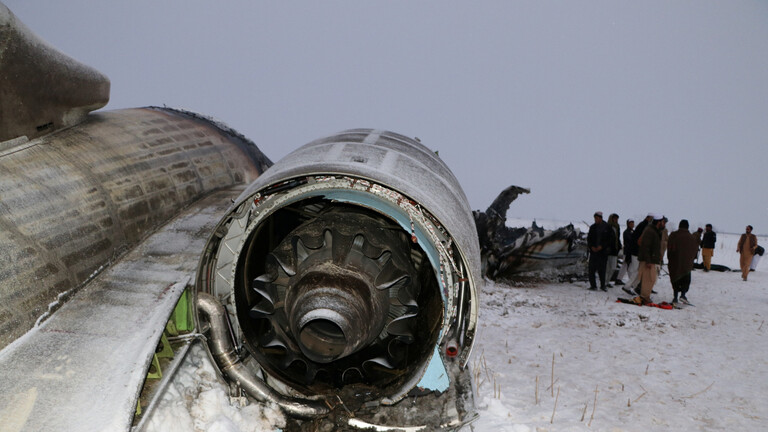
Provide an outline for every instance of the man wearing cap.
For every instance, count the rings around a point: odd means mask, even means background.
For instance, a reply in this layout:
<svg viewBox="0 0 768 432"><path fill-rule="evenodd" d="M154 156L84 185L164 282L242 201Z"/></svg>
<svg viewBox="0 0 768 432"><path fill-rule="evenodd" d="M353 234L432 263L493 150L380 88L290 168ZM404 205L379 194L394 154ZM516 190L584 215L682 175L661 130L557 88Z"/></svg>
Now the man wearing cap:
<svg viewBox="0 0 768 432"><path fill-rule="evenodd" d="M740 255L740 265L742 272L743 281L747 281L750 269L750 266L757 247L757 238L752 232L753 227L751 225L747 225L745 233L742 234L738 242L737 251Z"/></svg>
<svg viewBox="0 0 768 432"><path fill-rule="evenodd" d="M711 265L711 261L714 251L716 240L716 233L712 229L712 225L708 223L705 226L705 232L703 233L701 245L702 251L702 255L704 270L706 272L710 271Z"/></svg>
<svg viewBox="0 0 768 432"><path fill-rule="evenodd" d="M604 222L602 212L599 211L594 214L594 222L589 229L587 239L587 245L589 252L588 271L588 275L590 286L589 290L597 290L595 275L596 271L600 280L600 289L607 290L606 286L605 273L610 236L609 228L608 224Z"/></svg>
<svg viewBox="0 0 768 432"><path fill-rule="evenodd" d="M652 303L650 296L658 276L658 272L657 268L661 263L661 231L665 228L664 215L652 214L652 221L644 230L638 242L639 246L638 258L639 262L639 271L641 282L641 289L640 296L635 298L636 302L644 304Z"/></svg>
<svg viewBox="0 0 768 432"><path fill-rule="evenodd" d="M678 303L678 295L683 303L688 303L686 294L690 286L693 263L698 250L698 241L693 234L689 233L689 224L686 219L682 219L678 225L678 229L670 234L668 240L668 247L667 251L669 275L673 290L674 295L672 303Z"/></svg>

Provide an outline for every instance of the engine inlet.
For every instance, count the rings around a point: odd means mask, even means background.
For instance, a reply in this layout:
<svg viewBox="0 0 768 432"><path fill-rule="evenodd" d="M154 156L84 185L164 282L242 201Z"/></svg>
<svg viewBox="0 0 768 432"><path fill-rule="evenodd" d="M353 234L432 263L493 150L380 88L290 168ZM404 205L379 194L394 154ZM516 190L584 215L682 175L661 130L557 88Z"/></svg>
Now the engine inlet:
<svg viewBox="0 0 768 432"><path fill-rule="evenodd" d="M265 273L253 279L252 288L255 295L248 317L261 336L256 349L262 352L268 361L278 368L289 368L295 364L303 370L306 383L313 383L321 370L336 385L358 379L368 381L377 379L376 369L394 369L402 358L398 352L389 353L389 344L411 344L415 334L415 318L419 309L417 298L420 292L416 268L411 261L411 244L402 229L386 218L343 206L335 206L290 232L266 258Z"/></svg>
<svg viewBox="0 0 768 432"><path fill-rule="evenodd" d="M209 293L225 307L237 358L256 376L263 376L266 384L285 396L301 395L315 402L319 396L344 403L346 407L376 401L372 406L394 406L408 395L447 391L449 370L466 366L476 331L477 307L474 275L479 273L479 251L474 220L459 184L436 154L412 139L388 132L359 129L345 132L307 144L274 165L242 193L207 243L198 273L198 290Z"/></svg>

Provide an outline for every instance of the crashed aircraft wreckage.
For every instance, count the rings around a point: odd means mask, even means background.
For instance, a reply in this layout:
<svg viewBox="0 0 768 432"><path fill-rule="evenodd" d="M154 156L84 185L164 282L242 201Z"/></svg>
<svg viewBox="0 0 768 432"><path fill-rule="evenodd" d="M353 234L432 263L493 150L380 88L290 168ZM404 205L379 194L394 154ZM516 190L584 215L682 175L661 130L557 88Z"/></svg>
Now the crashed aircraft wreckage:
<svg viewBox="0 0 768 432"><path fill-rule="evenodd" d="M510 186L501 192L485 212L477 211L473 212L477 228L481 251L483 275L493 280L510 280L528 275L551 279L559 279L583 274L585 269L586 243L581 232L571 224L554 230L545 230L534 223L528 228L511 228L506 225L506 215L510 205L520 194L531 193L529 189L516 186Z"/></svg>
<svg viewBox="0 0 768 432"><path fill-rule="evenodd" d="M165 364L158 358L180 358L193 341L203 341L223 379L255 401L277 404L291 418L286 430L312 426L390 430L456 429L476 416L467 366L477 328L477 288L481 280L479 248L473 218L458 182L436 154L412 139L390 132L358 128L306 144L274 165L250 141L225 126L190 112L154 107L90 113L108 103L109 79L60 53L36 37L0 3L0 349L0 413L5 431L140 430L178 361Z"/></svg>

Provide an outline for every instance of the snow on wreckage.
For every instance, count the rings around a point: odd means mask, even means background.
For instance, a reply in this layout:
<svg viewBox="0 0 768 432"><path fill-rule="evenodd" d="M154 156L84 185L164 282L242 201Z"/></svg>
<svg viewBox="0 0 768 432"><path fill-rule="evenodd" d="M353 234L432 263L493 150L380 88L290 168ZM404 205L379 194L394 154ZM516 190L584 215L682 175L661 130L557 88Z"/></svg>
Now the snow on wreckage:
<svg viewBox="0 0 768 432"><path fill-rule="evenodd" d="M475 332L477 312L475 277L479 272L478 251L469 211L457 182L433 152L405 137L385 131L352 130L308 144L274 165L242 194L207 245L198 276L199 299L212 307L201 308L200 321L225 334L213 338L212 353L225 374L263 389L261 399L272 401L306 421L391 426L428 426L432 428L456 428L474 416L465 369ZM215 345L233 339L248 356L242 362L228 354L235 347ZM410 394L416 406L397 403ZM256 377L260 372L269 377L265 382ZM225 317L233 325L228 335Z"/></svg>
<svg viewBox="0 0 768 432"><path fill-rule="evenodd" d="M286 429L392 428L455 429L476 417L467 366L477 327L477 285L481 281L479 248L471 211L456 179L436 154L410 138L389 132L358 128L308 144L274 165L246 138L201 116L178 110L150 108L88 113L107 104L110 83L106 77L48 47L0 4L3 62L0 67L4 119L0 147L1 244L5 260L0 286L3 322L0 357L0 412L6 430L141 430L189 345L200 339L235 394L280 407L289 417ZM98 401L99 412L89 409Z"/></svg>

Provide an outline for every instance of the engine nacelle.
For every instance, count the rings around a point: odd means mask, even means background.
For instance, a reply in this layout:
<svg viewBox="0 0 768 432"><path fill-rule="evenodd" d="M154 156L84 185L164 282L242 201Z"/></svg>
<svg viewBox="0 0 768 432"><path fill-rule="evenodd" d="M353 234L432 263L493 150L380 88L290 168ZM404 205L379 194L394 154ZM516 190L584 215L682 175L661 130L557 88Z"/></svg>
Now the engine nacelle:
<svg viewBox="0 0 768 432"><path fill-rule="evenodd" d="M197 276L199 329L212 329L208 345L223 374L260 400L274 400L299 417L321 416L341 404L346 412L359 407L392 406L409 394L444 394L454 383L450 381L466 367L475 334L477 317L476 278L480 277L479 249L474 221L467 200L454 176L436 154L414 140L389 132L361 129L348 131L304 145L271 167L242 193L207 243ZM217 322L210 303L222 305L222 321ZM472 413L463 401L457 421ZM290 408L304 404L310 409Z"/></svg>

